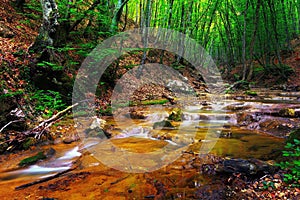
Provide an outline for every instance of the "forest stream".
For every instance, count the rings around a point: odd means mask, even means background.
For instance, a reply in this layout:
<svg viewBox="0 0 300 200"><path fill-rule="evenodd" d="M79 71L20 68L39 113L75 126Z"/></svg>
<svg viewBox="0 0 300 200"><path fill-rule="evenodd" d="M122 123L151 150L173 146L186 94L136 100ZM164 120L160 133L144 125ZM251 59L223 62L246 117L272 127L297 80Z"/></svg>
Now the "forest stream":
<svg viewBox="0 0 300 200"><path fill-rule="evenodd" d="M222 191L222 185L217 180L223 176L223 172L215 173L203 173L203 167L220 162L217 160L226 158L255 159L263 160L270 164L274 164L274 150L282 148L284 144L283 134L300 123L300 119L291 117L281 110L290 108L294 110L297 115L300 111L299 92L288 92L264 90L259 89L257 98L232 96L228 95L223 102L200 104L200 101L196 101L187 106L182 107L182 122L172 122L175 128L167 128L153 129L153 124L166 119L174 106L155 105L139 107L138 111L145 115L145 119L133 119L123 116L121 122L116 123L113 117L104 117L107 123L113 126L112 139L104 140L97 138L83 138L71 144L62 143L42 146L32 150L11 155L1 155L0 180L0 199L158 199L159 194L169 199L199 199L203 188L208 191ZM167 156L161 159L170 160L170 165L166 160L166 166L157 167L157 160L145 157L143 163L139 163L141 159L133 160L137 157L122 157L122 151L141 153L155 152L165 147L169 146L165 150ZM20 160L33 155L42 150L49 152L49 148L54 151L48 159L26 167L18 167ZM50 177L61 172L62 175L47 181L23 188L22 185ZM201 146L208 143L214 143L212 150L207 154L201 151ZM177 157L172 158L172 152L183 152ZM111 161L108 167L100 161ZM123 173L117 169L125 169Z"/></svg>

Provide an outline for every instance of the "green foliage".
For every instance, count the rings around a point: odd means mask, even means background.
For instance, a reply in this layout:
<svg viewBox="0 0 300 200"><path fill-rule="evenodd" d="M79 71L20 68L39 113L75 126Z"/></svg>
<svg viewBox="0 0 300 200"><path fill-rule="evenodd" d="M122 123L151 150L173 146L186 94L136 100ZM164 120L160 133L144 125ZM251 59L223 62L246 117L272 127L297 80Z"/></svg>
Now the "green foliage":
<svg viewBox="0 0 300 200"><path fill-rule="evenodd" d="M21 95L25 94L24 93L24 91L22 90L18 90L14 92L9 91L8 93L0 95L0 100L3 99L7 98L8 97L15 97Z"/></svg>
<svg viewBox="0 0 300 200"><path fill-rule="evenodd" d="M37 66L43 67L45 68L49 67L54 71L58 71L63 70L64 67L51 62L42 61L42 62L37 64Z"/></svg>
<svg viewBox="0 0 300 200"><path fill-rule="evenodd" d="M30 100L34 102L35 107L35 111L42 114L45 118L46 117L52 116L55 111L61 110L65 108L65 104L63 103L62 98L59 92L49 90L45 91L43 90L37 90L31 97L30 95Z"/></svg>
<svg viewBox="0 0 300 200"><path fill-rule="evenodd" d="M284 157L288 157L288 161L285 161L281 162L278 164L276 164L282 168L282 169L287 170L287 172L284 176L284 181L288 183L292 183L293 186L298 187L300 186L300 159L299 161L300 155L300 140L294 139L293 143L287 143L285 147L287 149L286 150L282 152Z"/></svg>

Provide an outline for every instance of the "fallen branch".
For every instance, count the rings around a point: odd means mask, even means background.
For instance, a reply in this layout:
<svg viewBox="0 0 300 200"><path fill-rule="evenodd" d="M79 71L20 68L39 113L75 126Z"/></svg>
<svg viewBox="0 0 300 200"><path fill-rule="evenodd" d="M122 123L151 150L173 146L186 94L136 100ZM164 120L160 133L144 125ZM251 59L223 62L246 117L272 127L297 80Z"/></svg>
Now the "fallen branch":
<svg viewBox="0 0 300 200"><path fill-rule="evenodd" d="M76 103L72 105L61 111L54 115L50 118L41 122L40 124L31 130L27 131L26 134L27 135L33 133L35 134L35 138L39 139L46 129L47 129L64 114L70 110L74 107L78 105L78 103Z"/></svg>
<svg viewBox="0 0 300 200"><path fill-rule="evenodd" d="M40 139L41 137L45 132L47 130L58 120L62 118L64 114L70 110L74 107L78 105L80 103L76 103L72 105L54 115L50 118L43 121L38 125L32 129L26 131L20 132L14 138L7 141L6 141L10 146L7 150L7 151L13 149L24 142L28 137L33 137L36 139ZM12 121L7 124L3 127L2 127L0 132L12 123L17 122L17 119L16 121Z"/></svg>

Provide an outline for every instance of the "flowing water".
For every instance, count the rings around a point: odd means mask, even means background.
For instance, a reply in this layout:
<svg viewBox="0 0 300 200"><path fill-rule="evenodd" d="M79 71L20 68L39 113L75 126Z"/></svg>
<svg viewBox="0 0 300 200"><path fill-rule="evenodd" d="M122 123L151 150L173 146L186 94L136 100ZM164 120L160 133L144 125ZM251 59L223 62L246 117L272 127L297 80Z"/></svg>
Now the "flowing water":
<svg viewBox="0 0 300 200"><path fill-rule="evenodd" d="M202 105L198 103L191 104L181 107L183 113L181 122L171 122L176 128L160 129L153 129L153 124L166 119L173 107L161 106L149 106L144 108L147 114L146 119L130 119L125 116L117 121L112 117L105 118L106 122L114 127L112 140L104 140L97 138L82 139L77 143L70 145L61 144L52 146L57 152L54 157L25 168L17 168L17 161L34 154L30 151L13 159L6 158L1 160L0 181L1 186L10 185L13 191L16 186L32 181L42 179L67 170L73 167L75 162L80 160L80 166L77 170L100 173L99 179L89 178L90 184L79 182L70 189L74 193L86 194L101 185L105 185L104 181L110 180L110 189L115 192L109 194L112 198L120 195L119 188L129 188L128 184L132 182L141 184L140 188L136 190L138 194L144 197L148 194L154 194L153 187L147 186L146 182L142 181L148 179L141 175L130 175L130 170L137 172L153 171L150 176L155 179L168 171L168 178L178 182L175 187L186 188L191 181L194 186L206 184L210 181L211 177L202 176L198 172L187 167L183 170L188 160L183 153L179 156L171 157L177 152L192 152L198 154L209 153L224 157L243 158L255 158L262 159L271 154L273 150L283 146L284 139L272 136L259 128L239 127L237 113L260 113L259 118L269 118L276 109L289 107L299 111L299 93L292 93L277 91L258 91L259 98L252 99L248 98L228 98L222 102L216 102L209 105ZM132 157L123 157L124 151L139 154L149 154L149 157L140 158ZM126 187L120 183L124 179L119 180L120 176L124 176L128 183ZM157 159L161 149L165 150L165 155L161 154L163 158ZM97 196L102 198L105 193L97 191ZM114 169L121 169L128 168L124 173ZM60 195L59 191L54 190L59 197L66 197ZM44 196L45 192L41 191L37 194ZM299 123L299 118L294 118L295 123ZM159 164L162 160L166 160L161 167ZM110 161L110 166L105 166L106 161ZM140 163L135 166L131 163ZM157 170L158 165L162 169ZM132 194L121 194L127 196ZM8 198L7 194L3 199Z"/></svg>

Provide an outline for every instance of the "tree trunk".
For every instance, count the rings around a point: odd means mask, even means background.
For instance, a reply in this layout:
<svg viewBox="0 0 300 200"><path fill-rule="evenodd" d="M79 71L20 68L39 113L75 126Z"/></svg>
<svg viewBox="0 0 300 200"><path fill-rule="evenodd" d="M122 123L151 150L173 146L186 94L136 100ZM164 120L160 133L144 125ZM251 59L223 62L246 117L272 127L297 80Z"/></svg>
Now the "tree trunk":
<svg viewBox="0 0 300 200"><path fill-rule="evenodd" d="M43 52L47 47L48 46L53 46L53 38L56 32L56 29L59 24L58 25L58 21L59 15L57 5L56 6L55 0L40 0L42 6L43 14L43 23L40 28L39 33L34 43L29 49L29 51L36 52Z"/></svg>
<svg viewBox="0 0 300 200"><path fill-rule="evenodd" d="M259 24L259 13L261 4L261 0L257 0L257 4L255 13L255 17L254 26L255 26L253 31L251 41L250 43L249 56L250 61L249 66L249 72L247 76L247 80L251 80L253 72L253 67L252 63L254 48L255 43L256 39L257 32Z"/></svg>
<svg viewBox="0 0 300 200"><path fill-rule="evenodd" d="M110 30L110 32L114 34L115 33L116 33L118 29L118 25L122 14L123 8L129 0L118 0L118 2L116 6L114 14L111 25Z"/></svg>
<svg viewBox="0 0 300 200"><path fill-rule="evenodd" d="M246 62L246 27L247 23L246 21L248 6L248 2L249 4L248 0L247 0L246 5L246 7L243 14L244 16L244 23L243 38L243 50L242 55L243 71L243 75L242 80L245 80L246 78L246 73L247 69Z"/></svg>
<svg viewBox="0 0 300 200"><path fill-rule="evenodd" d="M145 23L144 27L146 28L144 32L143 30L144 37L143 38L143 43L144 47L142 61L141 60L141 65L144 65L146 60L147 53L148 41L148 31L147 27L151 26L150 25L151 6L151 0L147 0L146 5L145 19Z"/></svg>

